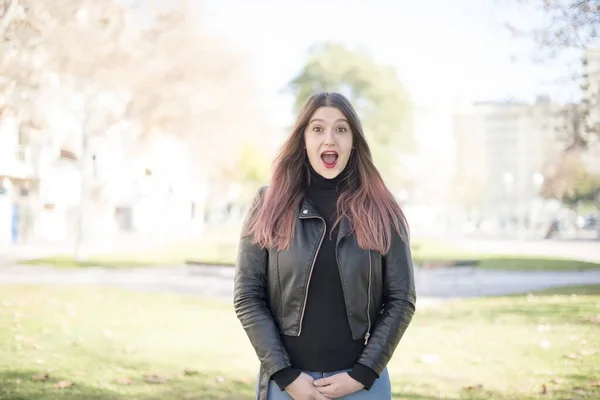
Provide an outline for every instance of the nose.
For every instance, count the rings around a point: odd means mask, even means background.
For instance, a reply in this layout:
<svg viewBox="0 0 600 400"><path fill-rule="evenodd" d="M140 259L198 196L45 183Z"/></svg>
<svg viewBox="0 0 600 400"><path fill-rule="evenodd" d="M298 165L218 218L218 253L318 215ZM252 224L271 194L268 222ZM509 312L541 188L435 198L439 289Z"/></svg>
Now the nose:
<svg viewBox="0 0 600 400"><path fill-rule="evenodd" d="M335 143L335 138L333 129L326 129L325 132L323 144L329 146L334 145Z"/></svg>

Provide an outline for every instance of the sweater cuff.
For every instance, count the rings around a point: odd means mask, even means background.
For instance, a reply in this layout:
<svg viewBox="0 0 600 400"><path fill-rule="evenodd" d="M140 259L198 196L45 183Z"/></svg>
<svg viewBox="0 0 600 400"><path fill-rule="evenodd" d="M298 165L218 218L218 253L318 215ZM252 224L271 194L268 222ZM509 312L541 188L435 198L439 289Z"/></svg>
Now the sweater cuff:
<svg viewBox="0 0 600 400"><path fill-rule="evenodd" d="M370 390L376 380L379 376L372 369L360 363L356 363L353 368L349 373L350 377L351 377L363 385L366 390Z"/></svg>
<svg viewBox="0 0 600 400"><path fill-rule="evenodd" d="M272 378L279 387L281 391L284 391L286 387L296 380L301 373L301 371L290 367L288 367L278 371L274 374L273 374Z"/></svg>

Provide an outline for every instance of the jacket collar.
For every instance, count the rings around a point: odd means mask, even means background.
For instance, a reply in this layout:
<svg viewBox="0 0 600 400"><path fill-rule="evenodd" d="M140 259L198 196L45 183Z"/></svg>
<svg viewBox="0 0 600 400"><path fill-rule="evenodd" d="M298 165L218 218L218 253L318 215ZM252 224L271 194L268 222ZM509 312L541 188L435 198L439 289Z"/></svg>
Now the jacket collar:
<svg viewBox="0 0 600 400"><path fill-rule="evenodd" d="M302 219L313 218L318 218L323 219L323 218L318 211L311 201L306 196L301 200L298 211L297 209L298 218ZM340 222L339 233L340 237L344 236L350 232L350 224L347 218L343 217Z"/></svg>

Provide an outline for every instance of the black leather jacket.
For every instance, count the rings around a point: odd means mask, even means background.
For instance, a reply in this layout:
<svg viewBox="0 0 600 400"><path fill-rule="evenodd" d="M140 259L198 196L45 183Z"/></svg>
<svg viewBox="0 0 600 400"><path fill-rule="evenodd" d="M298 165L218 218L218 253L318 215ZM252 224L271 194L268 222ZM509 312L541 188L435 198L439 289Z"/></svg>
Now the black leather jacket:
<svg viewBox="0 0 600 400"><path fill-rule="evenodd" d="M258 399L266 399L269 379L276 372L291 365L289 357L281 342L280 334L300 336L309 283L317 254L324 238L325 222L308 199L304 199L300 204L293 242L289 249L280 252L275 249L266 249L252 243L251 238L242 236L239 244L234 283L234 303L235 311L255 350L261 363ZM415 311L416 296L410 247L395 231L389 253L383 257L379 252L361 249L354 236L348 234L350 227L348 221L342 219L336 244L336 255L339 267L349 322L354 340L364 337L366 345L357 361L369 367L379 375L386 366ZM263 188L255 201L259 201Z"/></svg>

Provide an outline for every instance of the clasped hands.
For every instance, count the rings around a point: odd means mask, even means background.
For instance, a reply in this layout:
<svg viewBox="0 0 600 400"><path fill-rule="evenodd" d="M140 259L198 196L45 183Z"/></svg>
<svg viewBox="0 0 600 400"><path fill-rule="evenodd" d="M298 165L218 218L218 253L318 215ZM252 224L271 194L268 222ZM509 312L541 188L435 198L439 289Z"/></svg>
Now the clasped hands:
<svg viewBox="0 0 600 400"><path fill-rule="evenodd" d="M339 398L354 392L361 390L364 386L344 372L333 375L328 377L315 380L309 375L303 372L296 380L286 387L288 394L295 400L326 400Z"/></svg>

